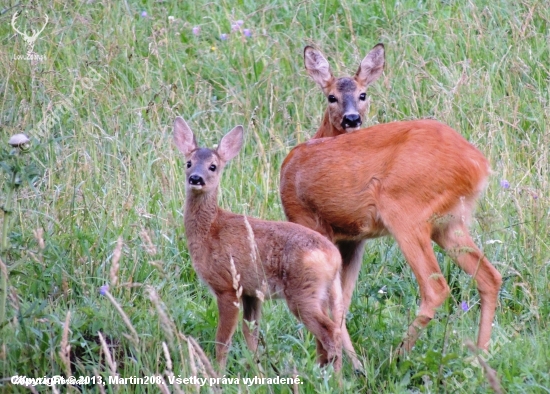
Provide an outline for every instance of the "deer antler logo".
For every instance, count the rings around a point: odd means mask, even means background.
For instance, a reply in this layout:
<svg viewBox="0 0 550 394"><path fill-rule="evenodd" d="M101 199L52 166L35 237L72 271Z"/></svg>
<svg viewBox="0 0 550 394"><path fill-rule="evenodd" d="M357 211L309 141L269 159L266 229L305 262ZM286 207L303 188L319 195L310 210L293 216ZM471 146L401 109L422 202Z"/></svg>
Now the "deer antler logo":
<svg viewBox="0 0 550 394"><path fill-rule="evenodd" d="M13 28L16 32L22 36L27 46L27 55L32 56L34 52L33 50L35 42L38 38L38 37L42 32L45 28L49 20L48 16L45 14L45 22L42 28L38 31L31 29L32 35L30 36L24 32L20 31L16 26L16 21L22 12L18 11L13 16L11 22Z"/></svg>

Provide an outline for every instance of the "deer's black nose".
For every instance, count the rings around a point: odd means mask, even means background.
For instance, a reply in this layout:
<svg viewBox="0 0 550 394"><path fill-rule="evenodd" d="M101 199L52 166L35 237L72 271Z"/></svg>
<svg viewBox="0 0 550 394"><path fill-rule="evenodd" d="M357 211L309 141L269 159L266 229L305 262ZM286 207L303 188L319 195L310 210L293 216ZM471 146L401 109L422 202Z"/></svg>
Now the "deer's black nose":
<svg viewBox="0 0 550 394"><path fill-rule="evenodd" d="M346 114L348 115L344 115L341 125L344 129L349 128L354 128L360 126L362 122L361 121L361 117L357 114Z"/></svg>
<svg viewBox="0 0 550 394"><path fill-rule="evenodd" d="M189 178L189 184L192 185L197 185L204 186L205 184L203 178L197 175L191 175Z"/></svg>

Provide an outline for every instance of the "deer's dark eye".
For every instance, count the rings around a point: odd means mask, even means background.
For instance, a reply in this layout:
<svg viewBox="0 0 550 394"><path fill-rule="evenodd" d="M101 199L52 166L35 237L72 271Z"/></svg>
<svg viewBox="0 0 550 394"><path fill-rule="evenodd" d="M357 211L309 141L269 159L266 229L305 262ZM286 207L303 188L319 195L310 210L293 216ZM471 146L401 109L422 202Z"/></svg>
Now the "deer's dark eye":
<svg viewBox="0 0 550 394"><path fill-rule="evenodd" d="M338 101L336 97L333 95L329 95L328 98L329 103L336 103Z"/></svg>
<svg viewBox="0 0 550 394"><path fill-rule="evenodd" d="M359 99L362 101L365 101L366 99L366 93L362 93L359 95Z"/></svg>
<svg viewBox="0 0 550 394"><path fill-rule="evenodd" d="M190 168L192 164L191 165L191 161L188 161L186 164L187 168Z"/></svg>
<svg viewBox="0 0 550 394"><path fill-rule="evenodd" d="M209 170L214 172L216 169L217 168L216 165L212 164L209 168Z"/></svg>

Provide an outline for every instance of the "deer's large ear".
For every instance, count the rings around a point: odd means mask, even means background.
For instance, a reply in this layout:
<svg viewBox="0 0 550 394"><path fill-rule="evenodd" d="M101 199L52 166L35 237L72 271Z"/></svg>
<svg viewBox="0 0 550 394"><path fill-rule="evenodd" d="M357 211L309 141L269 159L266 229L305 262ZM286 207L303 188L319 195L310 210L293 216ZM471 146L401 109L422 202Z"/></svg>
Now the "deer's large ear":
<svg viewBox="0 0 550 394"><path fill-rule="evenodd" d="M189 156L191 152L197 148L195 137L193 133L183 118L178 116L174 121L173 134L173 140L176 146L179 150L185 157Z"/></svg>
<svg viewBox="0 0 550 394"><path fill-rule="evenodd" d="M385 52L383 44L379 43L369 52L361 62L360 66L356 73L356 78L365 86L369 85L381 76L385 63Z"/></svg>
<svg viewBox="0 0 550 394"><path fill-rule="evenodd" d="M220 142L217 152L220 158L225 162L229 161L237 155L241 148L243 144L243 127L239 125L234 128L224 136Z"/></svg>
<svg viewBox="0 0 550 394"><path fill-rule="evenodd" d="M308 73L315 82L324 90L331 82L334 78L332 73L328 61L324 57L321 52L317 50L310 46L306 46L304 50L304 61L305 67Z"/></svg>

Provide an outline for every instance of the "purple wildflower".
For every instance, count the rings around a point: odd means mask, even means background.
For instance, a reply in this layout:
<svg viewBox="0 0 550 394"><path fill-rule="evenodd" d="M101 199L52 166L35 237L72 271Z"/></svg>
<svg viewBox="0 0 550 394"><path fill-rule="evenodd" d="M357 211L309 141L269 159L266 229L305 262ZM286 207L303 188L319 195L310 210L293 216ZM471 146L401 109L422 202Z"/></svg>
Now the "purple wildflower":
<svg viewBox="0 0 550 394"><path fill-rule="evenodd" d="M242 20L238 20L236 21L236 25L240 26L239 27L243 25L244 23L244 21Z"/></svg>
<svg viewBox="0 0 550 394"><path fill-rule="evenodd" d="M232 24L231 27L231 31L234 32L238 31L240 28L240 26L239 25L235 23L236 24Z"/></svg>
<svg viewBox="0 0 550 394"><path fill-rule="evenodd" d="M141 17L145 17L144 18L148 16L148 13L146 11L142 11L141 13Z"/></svg>
<svg viewBox="0 0 550 394"><path fill-rule="evenodd" d="M508 189L510 187L510 183L507 180L503 179L500 182L500 186L505 189Z"/></svg>
<svg viewBox="0 0 550 394"><path fill-rule="evenodd" d="M252 35L252 31L249 29L244 29L243 32L244 36L249 37L253 36Z"/></svg>
<svg viewBox="0 0 550 394"><path fill-rule="evenodd" d="M195 26L194 28L193 26L192 33L193 35L197 36L199 35L201 30L200 26Z"/></svg>
<svg viewBox="0 0 550 394"><path fill-rule="evenodd" d="M224 33L220 35L220 40L224 41L228 39L228 34Z"/></svg>
<svg viewBox="0 0 550 394"><path fill-rule="evenodd" d="M466 301L462 301L461 305L461 309L465 312L467 312L469 309L468 302Z"/></svg>
<svg viewBox="0 0 550 394"><path fill-rule="evenodd" d="M109 290L109 286L110 285L106 284L102 286L101 286L99 290L100 295L105 296L106 294Z"/></svg>

